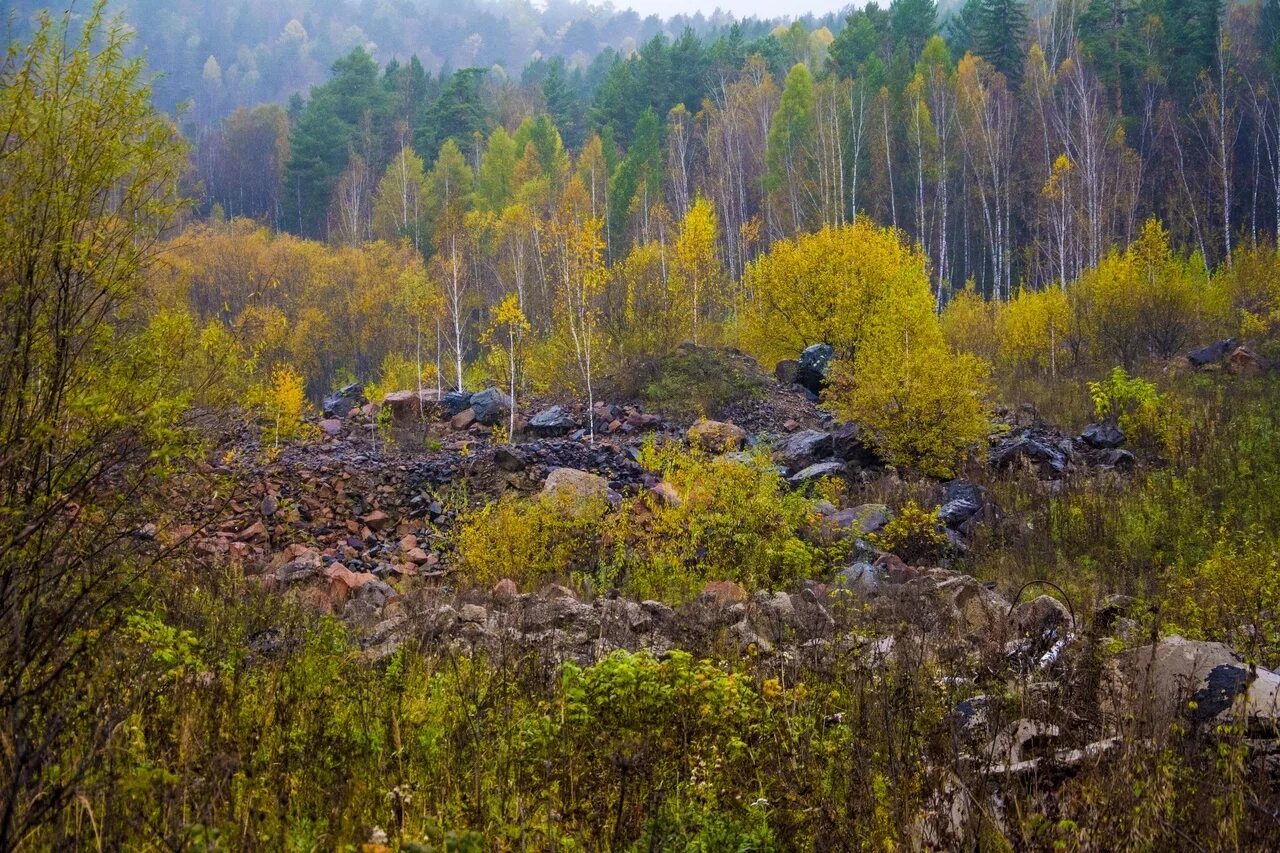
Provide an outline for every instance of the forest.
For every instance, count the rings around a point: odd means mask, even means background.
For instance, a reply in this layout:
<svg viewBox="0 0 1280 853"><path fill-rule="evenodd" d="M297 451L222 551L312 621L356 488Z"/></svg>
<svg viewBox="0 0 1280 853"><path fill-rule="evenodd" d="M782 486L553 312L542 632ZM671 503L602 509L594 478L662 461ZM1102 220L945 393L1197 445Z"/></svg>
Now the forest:
<svg viewBox="0 0 1280 853"><path fill-rule="evenodd" d="M415 61L379 66L359 48L335 63L331 79L288 105L240 109L194 139L192 188L209 223L242 218L336 248L408 240L423 257L439 308L443 361L474 364L494 308L513 291L537 338L554 337L552 232L589 211L614 283L598 288L602 323L618 326L624 294L637 287L672 293L697 287L688 276L721 276L694 300L710 334L736 311L730 289L774 243L864 217L897 230L925 253L940 309L968 288L998 303L1080 282L1140 238L1149 219L1157 219L1192 279L1232 267L1233 255L1275 243L1280 205L1280 111L1276 3L1218 5L1057 4L1040 18L1018 3L980 5L976 0L942 24L932 3L902 2L853 12L838 33L797 23L750 40L736 27L713 39L656 36L627 59L606 53L584 70L555 60L530 64L518 84L477 68L433 78ZM692 234L677 246L687 229L709 229L716 266L687 272ZM376 379L384 353L360 353L343 365L361 379ZM260 310L283 310L295 324L303 304L257 291ZM1187 343L1188 329L1145 351L1168 356ZM334 378L319 366L305 375L313 395ZM236 316L248 305L235 297L218 306ZM610 347L624 359L624 333L616 332ZM212 318L209 304L198 305L200 321Z"/></svg>
<svg viewBox="0 0 1280 853"><path fill-rule="evenodd" d="M1273 850L1280 826L1280 0L891 1L823 17L650 16L582 3L244 2L210 4L99 0L65 9L19 4L0 71L0 849L459 851L504 850Z"/></svg>

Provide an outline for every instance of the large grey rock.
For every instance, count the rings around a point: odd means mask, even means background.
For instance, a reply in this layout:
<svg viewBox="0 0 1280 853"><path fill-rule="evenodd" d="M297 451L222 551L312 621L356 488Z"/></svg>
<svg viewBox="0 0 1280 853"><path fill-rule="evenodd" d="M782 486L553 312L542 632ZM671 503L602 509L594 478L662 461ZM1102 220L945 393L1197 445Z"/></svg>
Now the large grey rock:
<svg viewBox="0 0 1280 853"><path fill-rule="evenodd" d="M964 499L954 499L943 504L939 507L938 514L939 521L948 528L953 530L961 526L976 514L981 509L978 505Z"/></svg>
<svg viewBox="0 0 1280 853"><path fill-rule="evenodd" d="M450 418L460 413L470 407L470 401L472 396L469 392L458 390L447 392L443 395L440 404L445 416Z"/></svg>
<svg viewBox="0 0 1280 853"><path fill-rule="evenodd" d="M323 568L323 562L319 553L313 550L306 550L283 565L276 572L276 579L279 583L288 584L311 579L320 575Z"/></svg>
<svg viewBox="0 0 1280 853"><path fill-rule="evenodd" d="M990 464L997 469L1009 469L1021 464L1029 464L1036 468L1043 477L1056 478L1065 474L1068 462L1066 454L1048 444L1030 437L1018 437L994 450L990 457Z"/></svg>
<svg viewBox="0 0 1280 853"><path fill-rule="evenodd" d="M324 398L322 408L324 416L342 418L347 416L352 409L361 406L366 401L364 397L364 386L358 383L354 383L341 388Z"/></svg>
<svg viewBox="0 0 1280 853"><path fill-rule="evenodd" d="M1136 717L1158 724L1167 724L1181 715L1199 724L1239 723L1263 736L1275 736L1280 718L1280 676L1269 670L1247 664L1227 646L1221 643L1188 640L1176 635L1163 638L1154 644L1123 652L1110 661L1103 708L1118 718Z"/></svg>
<svg viewBox="0 0 1280 853"><path fill-rule="evenodd" d="M823 431L806 429L792 434L778 447L774 454L775 459L790 472L795 472L828 458L833 455L833 444L831 434Z"/></svg>
<svg viewBox="0 0 1280 853"><path fill-rule="evenodd" d="M818 395L825 388L829 371L830 362L834 354L834 350L831 345L824 343L818 343L810 346L803 350L798 360L798 367L795 381L813 393Z"/></svg>
<svg viewBox="0 0 1280 853"><path fill-rule="evenodd" d="M1080 437L1083 442L1094 449L1109 449L1118 447L1124 443L1126 439L1125 433L1112 423L1093 423L1086 426Z"/></svg>
<svg viewBox="0 0 1280 853"><path fill-rule="evenodd" d="M569 413L562 407L558 405L554 405L535 414L528 424L529 431L541 437L565 436L576 427L576 423Z"/></svg>
<svg viewBox="0 0 1280 853"><path fill-rule="evenodd" d="M868 600L880 594L882 586L886 582L883 571L870 563L861 561L854 563L837 573L834 583L836 590L848 592L861 600Z"/></svg>
<svg viewBox="0 0 1280 853"><path fill-rule="evenodd" d="M470 407L475 413L476 421L482 424L491 426L500 423L509 415L511 406L511 398L496 387L491 387L470 396Z"/></svg>
<svg viewBox="0 0 1280 853"><path fill-rule="evenodd" d="M805 468L788 478L789 482L794 485L801 485L812 482L824 477L834 477L843 476L846 471L846 464L841 461L830 461L813 464Z"/></svg>
<svg viewBox="0 0 1280 853"><path fill-rule="evenodd" d="M837 426L831 434L832 454L835 458L844 460L861 468L871 468L880 466L884 463L870 443L859 425L852 423L845 423Z"/></svg>
<svg viewBox="0 0 1280 853"><path fill-rule="evenodd" d="M509 446L500 446L494 449L493 457L495 465L501 470L511 473L516 473L526 469L528 462L524 455L519 449Z"/></svg>
<svg viewBox="0 0 1280 853"><path fill-rule="evenodd" d="M1187 358L1194 367L1203 367L1209 364L1222 361L1236 346L1236 338L1224 339L1194 350L1188 353Z"/></svg>

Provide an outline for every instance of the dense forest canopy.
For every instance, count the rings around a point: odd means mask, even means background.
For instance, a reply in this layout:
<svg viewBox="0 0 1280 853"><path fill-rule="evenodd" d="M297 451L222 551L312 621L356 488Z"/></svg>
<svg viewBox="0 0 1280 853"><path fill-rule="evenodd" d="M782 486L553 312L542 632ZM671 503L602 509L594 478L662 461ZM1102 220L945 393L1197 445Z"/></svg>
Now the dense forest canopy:
<svg viewBox="0 0 1280 853"><path fill-rule="evenodd" d="M335 60L325 81L287 103L239 107L223 120L183 123L196 142L190 185L202 215L216 220L246 217L307 239L354 247L376 240L409 242L424 259L433 291L441 293L454 362L474 362L493 307L514 290L539 336L557 325L550 237L565 216L598 219L603 262L615 278L655 275L661 288L678 287L678 264L668 262L675 240L702 202L715 221L711 250L727 281L738 282L774 242L866 216L920 246L940 308L968 286L996 300L1075 283L1138 239L1145 221L1158 219L1174 252L1207 270L1229 266L1237 250L1274 242L1280 222L1280 14L1276 0L1223 4L1204 0L1072 1L1033 6L1014 0L971 0L945 19L931 0L896 0L853 11L830 27L804 21L770 28L733 24L708 34L656 32L629 52L606 48L585 62L538 58L517 74L477 66L433 75L416 56L381 64L361 46ZM717 322L738 314L732 290L697 302ZM367 360L343 366L372 379L378 367ZM327 372L309 377L313 393L333 378Z"/></svg>
<svg viewBox="0 0 1280 853"><path fill-rule="evenodd" d="M283 103L291 95L323 82L333 62L356 47L365 49L382 63L416 56L429 73L472 67L503 69L515 77L530 60L560 57L573 67L586 67L604 50L628 52L660 33L678 33L687 27L701 34L725 28L735 23L727 13L679 15L668 20L641 15L622 4L603 4L574 0L532 3L527 0L408 0L404 2L328 0L224 0L110 0L107 13L119 15L138 35L134 48L146 56L149 66L163 76L154 85L155 102L167 111L187 102L200 121L219 118L237 106L269 101ZM6 5L20 35L30 30L37 12L49 5L40 0L18 0ZM771 24L753 21L747 25L754 32L767 32ZM85 13L91 4L82 0L74 7Z"/></svg>

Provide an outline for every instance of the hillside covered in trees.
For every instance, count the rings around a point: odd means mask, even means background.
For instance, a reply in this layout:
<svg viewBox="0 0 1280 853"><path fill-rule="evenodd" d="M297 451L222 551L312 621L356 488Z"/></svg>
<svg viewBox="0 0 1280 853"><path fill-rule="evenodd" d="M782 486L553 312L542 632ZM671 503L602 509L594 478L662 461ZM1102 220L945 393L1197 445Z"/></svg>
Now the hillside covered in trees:
<svg viewBox="0 0 1280 853"><path fill-rule="evenodd" d="M942 12L932 0L904 0L785 22L653 18L577 3L120 3L38 11L22 6L0 74L0 849L721 850L1272 850L1280 825L1280 1L974 0Z"/></svg>

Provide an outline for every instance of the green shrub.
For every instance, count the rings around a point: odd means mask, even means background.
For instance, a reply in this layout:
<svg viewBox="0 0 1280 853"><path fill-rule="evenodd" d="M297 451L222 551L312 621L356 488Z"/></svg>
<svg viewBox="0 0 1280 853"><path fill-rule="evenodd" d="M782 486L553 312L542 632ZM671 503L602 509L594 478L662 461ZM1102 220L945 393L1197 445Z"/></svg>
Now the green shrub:
<svg viewBox="0 0 1280 853"><path fill-rule="evenodd" d="M506 576L524 588L535 587L554 580L568 580L574 573L594 571L604 517L608 508L603 498L585 498L562 490L529 498L505 495L497 501L467 512L459 521L456 548L457 557L468 581L481 585L490 585Z"/></svg>
<svg viewBox="0 0 1280 853"><path fill-rule="evenodd" d="M1096 419L1115 421L1131 443L1172 452L1181 445L1186 423L1171 398L1161 394L1153 383L1140 377L1130 375L1121 367L1116 366L1105 380L1087 383Z"/></svg>
<svg viewBox="0 0 1280 853"><path fill-rule="evenodd" d="M618 579L630 595L677 601L695 596L709 580L734 580L750 590L764 588L785 589L805 578L826 575L844 551L844 545L823 546L806 540L803 535L817 521L813 500L791 489L763 453L741 461L664 448L641 456L662 473L675 501L645 493L625 506L615 532L612 565Z"/></svg>
<svg viewBox="0 0 1280 853"><path fill-rule="evenodd" d="M1230 540L1223 531L1210 556L1203 561L1171 570L1162 613L1168 629L1195 638L1221 640L1241 651L1273 661L1280 648L1280 560L1274 539L1255 529L1239 539Z"/></svg>
<svg viewBox="0 0 1280 853"><path fill-rule="evenodd" d="M909 500L881 530L870 537L874 545L896 555L908 564L917 565L936 563L944 554L948 541L938 515L938 509L924 510L913 500Z"/></svg>

